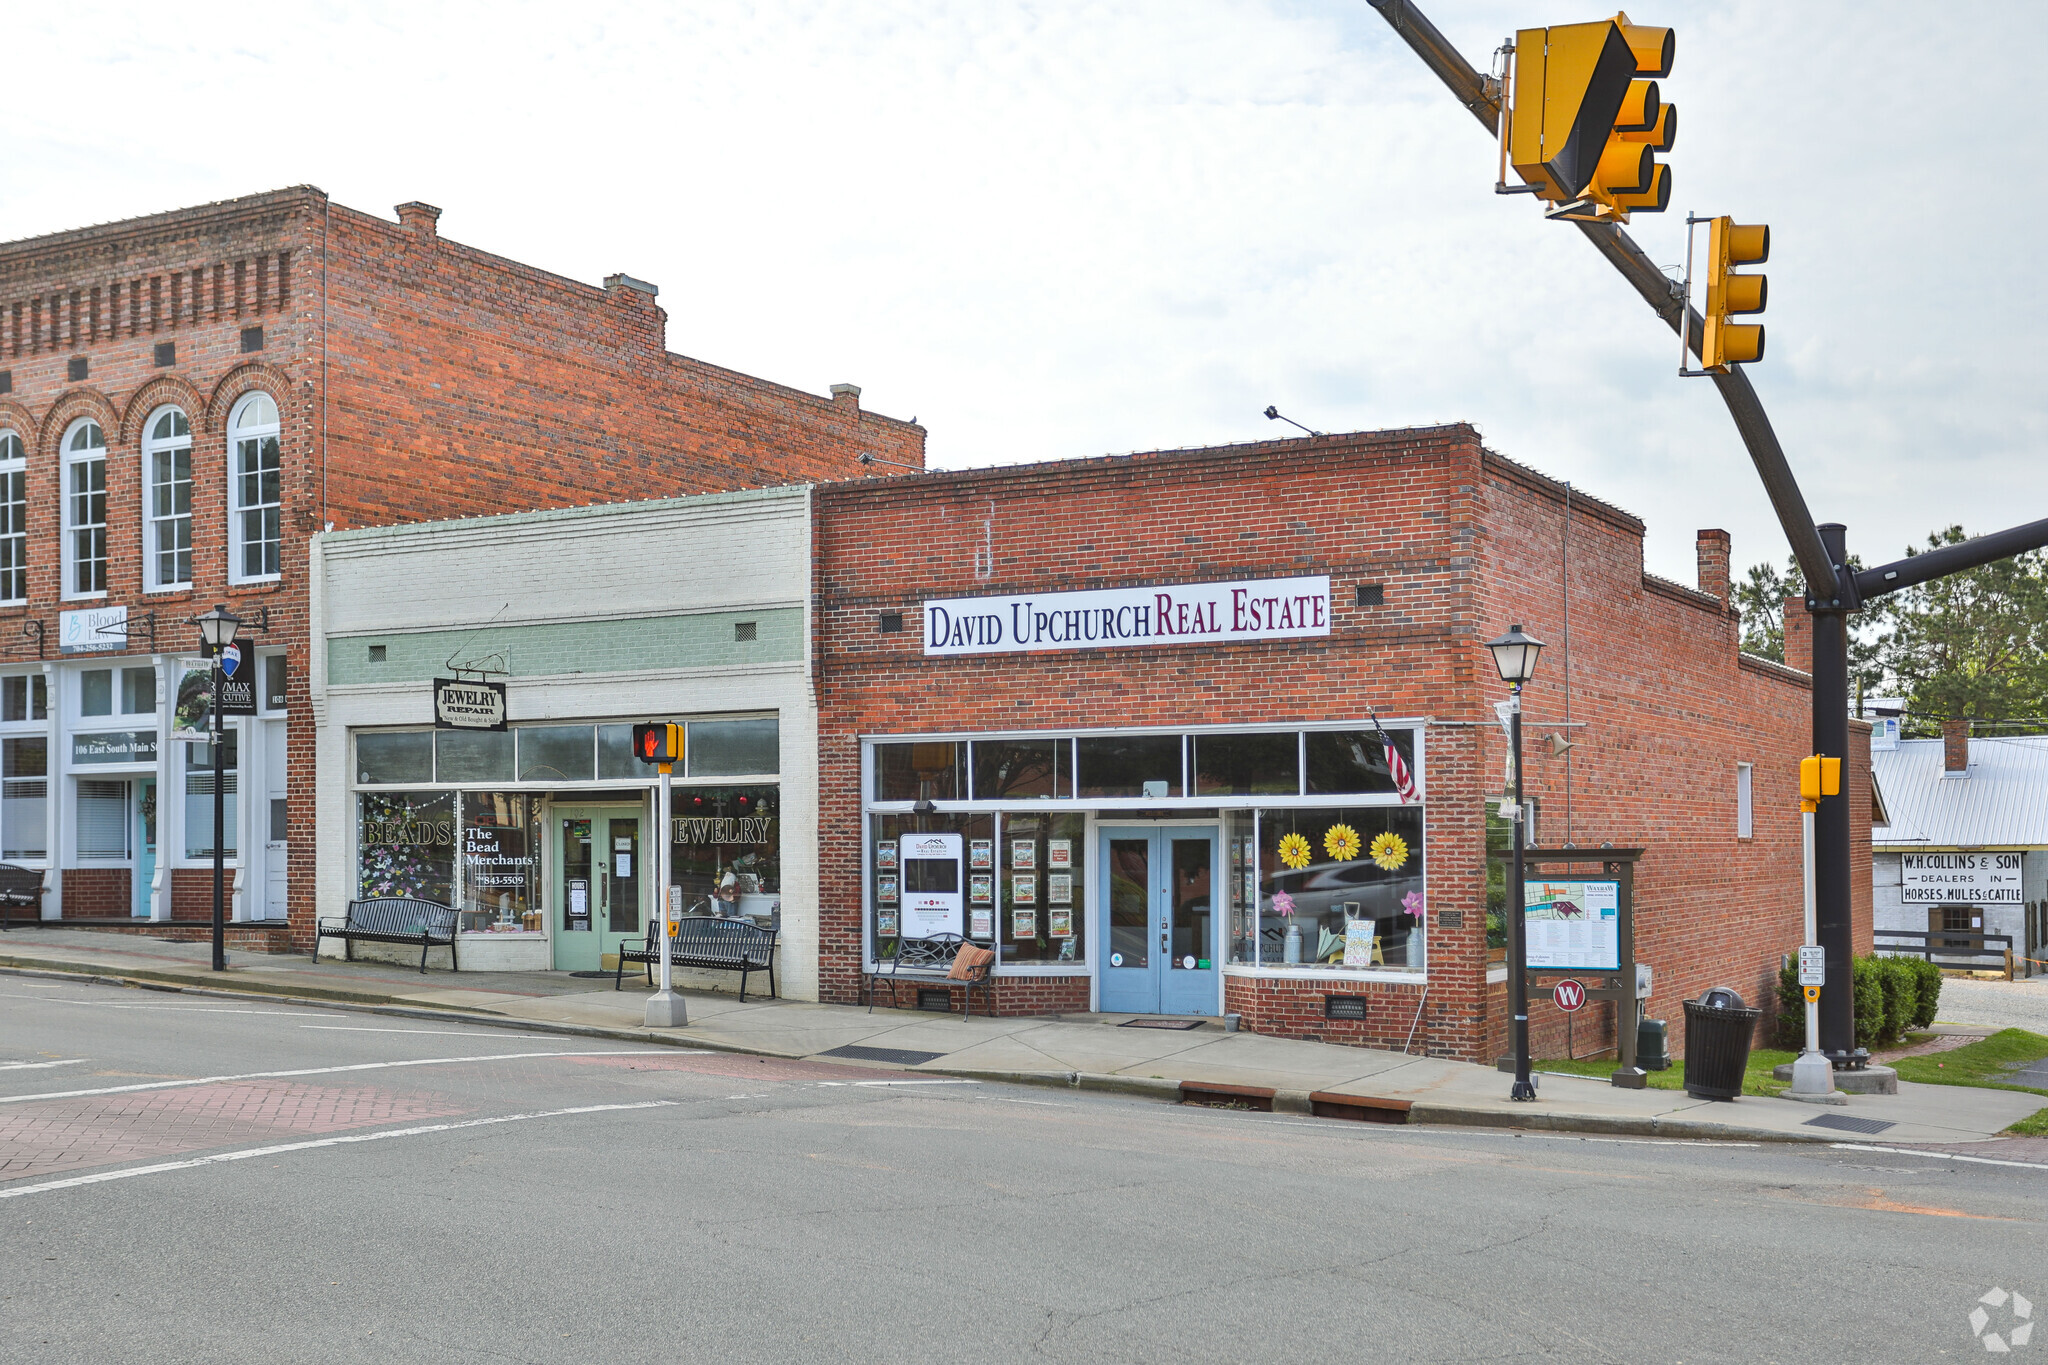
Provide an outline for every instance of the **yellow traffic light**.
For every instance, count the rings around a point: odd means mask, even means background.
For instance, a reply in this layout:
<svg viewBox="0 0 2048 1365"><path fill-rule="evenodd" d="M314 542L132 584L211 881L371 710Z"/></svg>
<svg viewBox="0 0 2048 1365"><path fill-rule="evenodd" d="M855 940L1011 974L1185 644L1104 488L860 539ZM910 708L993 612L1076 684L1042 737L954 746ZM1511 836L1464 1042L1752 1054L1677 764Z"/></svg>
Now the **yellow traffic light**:
<svg viewBox="0 0 2048 1365"><path fill-rule="evenodd" d="M1724 372L1729 365L1762 360L1765 347L1765 329L1762 325L1730 322L1731 316L1761 313L1767 304L1767 277L1762 274L1743 275L1732 272L1735 266L1765 263L1769 257L1770 233L1767 225L1736 225L1730 217L1722 216L1708 220L1707 281L1701 354L1702 368Z"/></svg>
<svg viewBox="0 0 2048 1365"><path fill-rule="evenodd" d="M1627 222L1631 211L1662 212L1670 201L1671 176L1652 154L1670 149L1676 132L1676 109L1661 100L1656 78L1668 75L1675 52L1674 30L1634 25L1623 12L1608 21L1518 31L1507 137L1508 160L1541 197L1560 206L1549 215L1570 220Z"/></svg>
<svg viewBox="0 0 2048 1365"><path fill-rule="evenodd" d="M1508 127L1508 159L1518 174L1545 199L1560 204L1578 199L1592 182L1639 64L1618 23L1606 21L1521 30L1516 33L1514 73Z"/></svg>

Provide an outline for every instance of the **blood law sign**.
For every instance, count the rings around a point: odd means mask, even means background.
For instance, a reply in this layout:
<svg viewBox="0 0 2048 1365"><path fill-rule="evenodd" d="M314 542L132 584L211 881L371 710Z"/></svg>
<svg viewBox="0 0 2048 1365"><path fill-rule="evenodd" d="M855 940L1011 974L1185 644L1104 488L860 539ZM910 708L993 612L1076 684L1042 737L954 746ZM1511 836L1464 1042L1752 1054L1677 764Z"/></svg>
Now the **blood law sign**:
<svg viewBox="0 0 2048 1365"><path fill-rule="evenodd" d="M1584 1005L1586 998L1585 988L1581 982L1575 979L1568 978L1557 982L1553 990L1553 998L1557 1008L1567 1013L1576 1011Z"/></svg>

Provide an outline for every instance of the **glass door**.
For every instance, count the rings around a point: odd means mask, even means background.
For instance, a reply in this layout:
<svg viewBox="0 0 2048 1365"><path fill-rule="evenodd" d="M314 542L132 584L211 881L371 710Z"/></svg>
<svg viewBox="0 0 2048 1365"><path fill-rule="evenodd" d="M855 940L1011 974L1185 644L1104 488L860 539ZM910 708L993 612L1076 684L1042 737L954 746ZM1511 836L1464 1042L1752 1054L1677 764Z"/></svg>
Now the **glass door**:
<svg viewBox="0 0 2048 1365"><path fill-rule="evenodd" d="M1219 1007L1216 938L1219 921L1215 908L1217 834L1214 828L1105 828L1100 831L1102 887L1107 949L1101 970L1101 1009L1106 1012L1215 1015Z"/></svg>
<svg viewBox="0 0 2048 1365"><path fill-rule="evenodd" d="M555 967L564 971L603 971L606 956L617 953L622 942L643 938L642 814L636 809L608 808L555 808L550 822L555 843Z"/></svg>

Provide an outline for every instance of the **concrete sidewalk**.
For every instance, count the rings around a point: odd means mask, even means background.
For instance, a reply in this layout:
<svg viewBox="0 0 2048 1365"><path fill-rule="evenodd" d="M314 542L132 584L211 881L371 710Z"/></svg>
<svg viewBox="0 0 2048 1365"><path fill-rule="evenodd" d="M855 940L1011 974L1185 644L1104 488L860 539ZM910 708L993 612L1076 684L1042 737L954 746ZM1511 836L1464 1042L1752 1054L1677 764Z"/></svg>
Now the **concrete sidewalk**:
<svg viewBox="0 0 2048 1365"><path fill-rule="evenodd" d="M564 973L428 973L380 963L313 962L306 957L233 952L227 973L211 972L209 945L57 929L25 929L0 935L0 969L80 975L131 983L288 996L357 1008L465 1014L476 1021L794 1058L836 1060L987 1079L1113 1090L1349 1118L1628 1135L1786 1141L1983 1142L2048 1104L2048 1100L2014 1091L1902 1084L1896 1096L1855 1096L1840 1108L1758 1097L1715 1103L1674 1091L1615 1089L1604 1081L1555 1074L1539 1077L1539 1101L1519 1105L1507 1100L1508 1078L1490 1068L1440 1059L1224 1031L1215 1020L1185 1031L1127 1026L1132 1016L1093 1015L991 1019L750 998L744 1005L733 994L687 993L689 1025L655 1030L641 1025L647 988L629 975L626 989Z"/></svg>

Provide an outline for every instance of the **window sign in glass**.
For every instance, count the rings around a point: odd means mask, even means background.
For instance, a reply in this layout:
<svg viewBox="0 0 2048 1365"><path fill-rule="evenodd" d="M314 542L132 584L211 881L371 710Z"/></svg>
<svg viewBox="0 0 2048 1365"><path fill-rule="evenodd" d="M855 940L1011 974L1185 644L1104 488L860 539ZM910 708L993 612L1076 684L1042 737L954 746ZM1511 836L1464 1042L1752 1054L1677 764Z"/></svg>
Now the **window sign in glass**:
<svg viewBox="0 0 2048 1365"><path fill-rule="evenodd" d="M1310 731L1305 735L1307 789L1308 794L1392 794L1396 790L1386 762L1384 748L1377 733L1371 729L1346 731ZM1410 772L1414 773L1413 732L1404 728L1385 731Z"/></svg>
<svg viewBox="0 0 2048 1365"><path fill-rule="evenodd" d="M1422 810L1418 805L1309 809L1261 808L1254 859L1259 879L1258 961L1264 967L1422 968L1425 918Z"/></svg>
<svg viewBox="0 0 2048 1365"><path fill-rule="evenodd" d="M741 720L698 721L688 722L685 755L689 777L728 776L779 773L779 722L775 718Z"/></svg>
<svg viewBox="0 0 2048 1365"><path fill-rule="evenodd" d="M681 888L686 913L748 919L764 928L781 926L779 788L772 786L678 788L672 795L671 830L671 884Z"/></svg>
<svg viewBox="0 0 2048 1365"><path fill-rule="evenodd" d="M1070 741L1047 739L973 741L971 748L973 771L973 800L1001 800L1019 798L1051 798L1067 794L1062 780L1071 766Z"/></svg>
<svg viewBox="0 0 2048 1365"><path fill-rule="evenodd" d="M1004 813L1002 821L1003 850L994 880L995 893L1001 907L999 939L1004 962L1086 963L1087 828L1085 814ZM970 910L977 904L972 897L981 889L975 879L985 874L974 868L976 850L969 844Z"/></svg>
<svg viewBox="0 0 2048 1365"><path fill-rule="evenodd" d="M455 871L455 797L452 792L396 791L359 794L358 861L358 898L416 897L444 905L451 905Z"/></svg>
<svg viewBox="0 0 2048 1365"><path fill-rule="evenodd" d="M1182 745L1180 735L1082 737L1076 741L1078 794L1081 799L1157 796L1182 796Z"/></svg>
<svg viewBox="0 0 2048 1365"><path fill-rule="evenodd" d="M592 781L594 770L593 726L588 725L521 728L513 732L517 737L519 777L520 781Z"/></svg>
<svg viewBox="0 0 2048 1365"><path fill-rule="evenodd" d="M111 669L84 670L79 674L80 692L80 711L83 716L104 716L113 714L113 673Z"/></svg>
<svg viewBox="0 0 2048 1365"><path fill-rule="evenodd" d="M391 733L359 733L355 736L357 781L364 784L390 784L429 783L433 781L433 753L434 731L414 731Z"/></svg>
<svg viewBox="0 0 2048 1365"><path fill-rule="evenodd" d="M514 733L509 730L501 732L452 730L433 731L436 751L435 780L440 783L499 782L512 780L514 768Z"/></svg>
<svg viewBox="0 0 2048 1365"><path fill-rule="evenodd" d="M1253 734L1199 734L1190 737L1195 795L1295 795L1299 793L1299 735L1296 731Z"/></svg>
<svg viewBox="0 0 2048 1365"><path fill-rule="evenodd" d="M539 863L527 813L528 798L522 794L499 792L466 792L461 795L461 859L462 929L473 932L525 932L541 930L538 902Z"/></svg>
<svg viewBox="0 0 2048 1365"><path fill-rule="evenodd" d="M967 744L948 741L877 744L873 746L875 800L914 802L924 795L935 801L964 799L966 784L965 764Z"/></svg>
<svg viewBox="0 0 2048 1365"><path fill-rule="evenodd" d="M47 684L44 675L31 675L12 675L0 680L0 721L14 722L47 719Z"/></svg>

